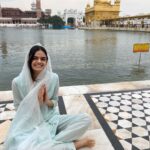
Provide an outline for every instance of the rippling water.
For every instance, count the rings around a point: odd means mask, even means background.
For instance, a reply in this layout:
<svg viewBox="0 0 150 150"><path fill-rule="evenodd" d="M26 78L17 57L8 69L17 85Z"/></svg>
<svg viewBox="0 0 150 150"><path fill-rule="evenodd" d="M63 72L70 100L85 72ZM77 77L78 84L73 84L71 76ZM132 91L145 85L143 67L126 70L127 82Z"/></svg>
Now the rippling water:
<svg viewBox="0 0 150 150"><path fill-rule="evenodd" d="M32 45L39 42L46 47L51 57L52 65L54 72L57 72L60 78L60 86L71 85L91 84L98 83L103 83L123 81L143 80L150 79L150 53L143 53L140 68L137 67L139 57L138 53L134 54L132 51L134 43L146 42L150 42L150 33L138 32L109 31L104 31L92 30L88 31L80 30L49 30L27 29L4 28L0 28L0 90L11 90L11 81L14 77L18 75L23 65L24 59L26 52L30 49Z"/></svg>

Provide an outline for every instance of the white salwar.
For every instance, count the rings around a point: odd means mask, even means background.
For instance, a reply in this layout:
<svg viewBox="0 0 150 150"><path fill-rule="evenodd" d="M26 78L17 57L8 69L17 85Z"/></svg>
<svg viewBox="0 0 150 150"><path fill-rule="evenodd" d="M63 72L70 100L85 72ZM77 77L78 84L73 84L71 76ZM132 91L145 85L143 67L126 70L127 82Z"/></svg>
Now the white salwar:
<svg viewBox="0 0 150 150"><path fill-rule="evenodd" d="M19 76L14 79L12 83L12 87L14 98L14 104L17 111L14 119L13 120L7 136L4 145L4 150L75 150L75 146L73 142L81 137L86 131L90 124L90 120L88 114L70 115L60 115L57 109L58 93L59 81L58 75L52 72L50 58L48 55L48 62L46 67L40 74L37 78L35 82L33 82L30 73L27 62L28 60L28 53L23 67L23 68ZM44 83L48 90L48 97L53 101L54 107L49 107L45 104L40 105L38 99L38 93L39 89Z"/></svg>

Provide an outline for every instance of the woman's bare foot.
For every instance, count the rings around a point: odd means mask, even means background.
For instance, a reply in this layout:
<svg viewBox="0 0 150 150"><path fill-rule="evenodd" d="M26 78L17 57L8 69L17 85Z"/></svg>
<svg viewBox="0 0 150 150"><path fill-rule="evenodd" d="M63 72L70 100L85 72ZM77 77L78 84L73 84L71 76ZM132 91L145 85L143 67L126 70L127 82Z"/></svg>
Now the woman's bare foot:
<svg viewBox="0 0 150 150"><path fill-rule="evenodd" d="M90 148L94 146L95 144L95 140L88 138L84 138L86 139L82 139L74 142L76 149L77 149L85 147L89 147Z"/></svg>

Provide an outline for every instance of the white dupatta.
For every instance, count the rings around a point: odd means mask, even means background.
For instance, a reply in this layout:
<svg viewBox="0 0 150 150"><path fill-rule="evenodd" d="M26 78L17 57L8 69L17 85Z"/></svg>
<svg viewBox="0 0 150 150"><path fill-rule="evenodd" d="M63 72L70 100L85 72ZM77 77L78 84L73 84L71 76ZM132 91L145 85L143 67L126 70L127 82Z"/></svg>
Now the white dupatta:
<svg viewBox="0 0 150 150"><path fill-rule="evenodd" d="M24 92L24 97L19 106L16 114L14 119L13 120L9 131L4 145L5 149L6 150L51 150L56 148L52 148L54 143L53 144L52 139L49 131L49 127L47 123L45 122L43 117L41 111L38 99L38 91L42 84L48 85L51 81L50 82L52 71L50 59L49 55L48 57L48 62L46 67L40 74L37 78L37 83L35 84L33 83L28 66L28 54L25 59L25 62L22 70L18 77L22 83L20 83L25 85L23 90Z"/></svg>

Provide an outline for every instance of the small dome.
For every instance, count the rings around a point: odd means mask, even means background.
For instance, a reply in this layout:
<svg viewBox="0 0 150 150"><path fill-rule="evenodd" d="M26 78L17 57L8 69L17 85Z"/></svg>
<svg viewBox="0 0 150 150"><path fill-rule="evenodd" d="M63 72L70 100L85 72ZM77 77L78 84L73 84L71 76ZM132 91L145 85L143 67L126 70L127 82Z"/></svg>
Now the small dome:
<svg viewBox="0 0 150 150"><path fill-rule="evenodd" d="M89 2L86 7L90 7L90 6Z"/></svg>

